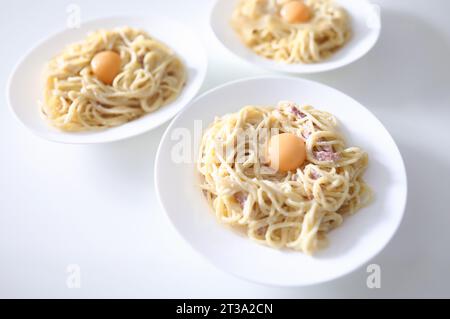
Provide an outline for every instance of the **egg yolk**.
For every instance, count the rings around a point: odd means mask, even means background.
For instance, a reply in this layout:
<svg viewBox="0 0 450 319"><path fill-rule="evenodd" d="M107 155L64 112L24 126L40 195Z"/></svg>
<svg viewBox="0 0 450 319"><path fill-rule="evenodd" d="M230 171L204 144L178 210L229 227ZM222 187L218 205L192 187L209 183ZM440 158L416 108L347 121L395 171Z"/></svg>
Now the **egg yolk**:
<svg viewBox="0 0 450 319"><path fill-rule="evenodd" d="M286 22L291 23L304 23L310 20L311 16L311 11L308 6L307 6L301 1L290 1L283 5L280 13L282 17Z"/></svg>
<svg viewBox="0 0 450 319"><path fill-rule="evenodd" d="M289 133L283 133L281 134L272 136L269 142L268 152L268 156L270 163L270 167L278 171L283 172L294 171L303 164L306 158L306 152L305 143L303 139L293 134Z"/></svg>
<svg viewBox="0 0 450 319"><path fill-rule="evenodd" d="M91 67L94 74L99 80L108 85L111 85L114 79L120 71L121 65L121 59L119 54L113 51L104 51L97 53L94 57L91 62Z"/></svg>

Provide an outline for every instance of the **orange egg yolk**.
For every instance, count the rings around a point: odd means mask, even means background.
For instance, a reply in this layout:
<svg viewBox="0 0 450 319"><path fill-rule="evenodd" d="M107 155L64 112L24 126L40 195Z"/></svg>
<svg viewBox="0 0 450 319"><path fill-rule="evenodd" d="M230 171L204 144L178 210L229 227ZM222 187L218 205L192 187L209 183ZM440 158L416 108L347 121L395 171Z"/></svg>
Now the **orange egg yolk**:
<svg viewBox="0 0 450 319"><path fill-rule="evenodd" d="M292 24L299 23L303 23L308 22L311 18L311 11L308 6L301 1L290 1L283 5L280 13L283 19L287 22Z"/></svg>
<svg viewBox="0 0 450 319"><path fill-rule="evenodd" d="M121 59L119 54L113 51L104 51L97 53L94 57L91 62L91 67L94 74L99 80L108 85L112 84L114 79L120 71L121 67Z"/></svg>
<svg viewBox="0 0 450 319"><path fill-rule="evenodd" d="M269 142L268 152L268 156L270 163L270 167L280 172L284 172L293 171L300 167L304 162L306 158L306 148L305 143L303 139L291 133L283 133L281 134L272 136Z"/></svg>

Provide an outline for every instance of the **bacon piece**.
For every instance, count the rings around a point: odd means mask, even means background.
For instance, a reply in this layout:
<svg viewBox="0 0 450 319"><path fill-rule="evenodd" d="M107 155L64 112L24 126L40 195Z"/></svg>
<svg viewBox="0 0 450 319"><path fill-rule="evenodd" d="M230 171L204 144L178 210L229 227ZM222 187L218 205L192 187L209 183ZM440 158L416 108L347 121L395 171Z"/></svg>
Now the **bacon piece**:
<svg viewBox="0 0 450 319"><path fill-rule="evenodd" d="M291 106L290 110L291 112L291 113L300 118L302 118L306 117L306 114L305 114L299 110L296 106Z"/></svg>
<svg viewBox="0 0 450 319"><path fill-rule="evenodd" d="M141 65L143 66L144 62L145 55L143 54L139 55L137 58L137 62Z"/></svg>
<svg viewBox="0 0 450 319"><path fill-rule="evenodd" d="M262 175L273 175L277 173L278 172L274 169L268 166L261 166L259 172Z"/></svg>
<svg viewBox="0 0 450 319"><path fill-rule="evenodd" d="M321 174L317 173L314 169L313 171L312 169L311 174L312 179L316 180L317 179L321 177Z"/></svg>
<svg viewBox="0 0 450 319"><path fill-rule="evenodd" d="M268 225L265 226L261 227L257 229L256 234L260 236L261 236L265 235L266 231L267 233Z"/></svg>
<svg viewBox="0 0 450 319"><path fill-rule="evenodd" d="M334 162L338 161L341 157L340 154L330 151L316 151L318 152L314 152L314 155L317 160L322 161L330 161Z"/></svg>
<svg viewBox="0 0 450 319"><path fill-rule="evenodd" d="M242 208L243 208L248 196L247 194L244 194L244 192L238 192L234 194L235 201L236 200L238 202L241 207Z"/></svg>
<svg viewBox="0 0 450 319"><path fill-rule="evenodd" d="M302 134L302 136L305 140L309 138L310 137L312 133L310 129L308 127L304 127L304 128L301 134Z"/></svg>

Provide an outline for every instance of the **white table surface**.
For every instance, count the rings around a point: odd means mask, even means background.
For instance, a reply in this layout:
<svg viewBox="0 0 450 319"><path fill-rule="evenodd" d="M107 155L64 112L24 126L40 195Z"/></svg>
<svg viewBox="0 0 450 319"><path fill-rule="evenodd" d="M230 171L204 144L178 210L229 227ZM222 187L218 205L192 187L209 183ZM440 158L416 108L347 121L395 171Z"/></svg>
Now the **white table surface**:
<svg viewBox="0 0 450 319"><path fill-rule="evenodd" d="M408 174L409 197L405 217L396 235L384 251L369 262L381 265L381 289L368 289L366 285L366 267L335 281L315 286L291 289L260 286L235 278L215 268L191 249L172 228L156 200L153 182L153 167L156 148L167 125L138 137L112 144L93 146L76 146L51 143L34 136L17 123L8 109L3 90L0 106L0 297L80 297L243 298L450 297L450 211L448 203L450 196L450 0L376 0L382 7L383 32L377 46L363 59L345 68L327 73L305 77L333 86L354 97L373 112L385 125L396 141L404 157ZM65 26L67 5L72 2L80 6L82 20L114 14L156 12L178 18L196 30L204 43L209 55L209 70L203 91L225 82L243 77L270 73L242 62L222 48L208 29L208 12L211 0L182 1L170 0L85 1L34 1L1 1L0 8L0 87L5 89L8 76L19 57L38 40ZM81 269L81 289L68 289L66 283L68 264L78 264Z"/></svg>

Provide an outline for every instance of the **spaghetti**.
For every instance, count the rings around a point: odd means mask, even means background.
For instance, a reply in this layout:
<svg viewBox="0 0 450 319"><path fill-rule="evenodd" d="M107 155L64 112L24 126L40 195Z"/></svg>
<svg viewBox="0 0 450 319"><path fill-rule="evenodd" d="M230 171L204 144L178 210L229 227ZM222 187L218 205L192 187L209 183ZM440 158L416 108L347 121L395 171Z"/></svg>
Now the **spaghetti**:
<svg viewBox="0 0 450 319"><path fill-rule="evenodd" d="M186 70L180 59L164 44L153 38L143 31L127 27L110 30L102 30L92 33L82 42L70 45L64 51L49 62L46 73L47 77L44 100L41 106L41 111L44 117L54 126L64 131L79 131L105 128L117 126L137 118L147 113L153 112L177 98L186 82ZM93 72L91 62L96 54L108 50L120 56L119 72L111 84L106 84L96 77Z"/></svg>
<svg viewBox="0 0 450 319"><path fill-rule="evenodd" d="M349 40L351 33L349 17L344 9L335 5L334 0L305 0L304 3L311 12L311 17L309 21L302 23L289 23L282 18L283 6L296 1L286 0L240 0L233 13L232 20L232 25L244 43L256 53L266 58L287 63L312 63L319 62L329 57Z"/></svg>
<svg viewBox="0 0 450 319"><path fill-rule="evenodd" d="M245 107L238 112L219 118L206 130L202 140L198 165L198 170L202 177L201 189L212 206L219 221L244 230L251 239L275 248L289 248L311 254L327 244L326 234L343 222L343 216L354 213L369 202L372 196L370 189L363 180L362 176L368 164L368 155L358 147L346 147L344 138L338 131L336 118L329 113L317 110L310 106L299 106L290 102L280 102L277 108L267 108L252 106ZM265 152L268 142L273 134L290 133L303 138L306 144L306 162L294 171L283 173L274 170L267 163Z"/></svg>

